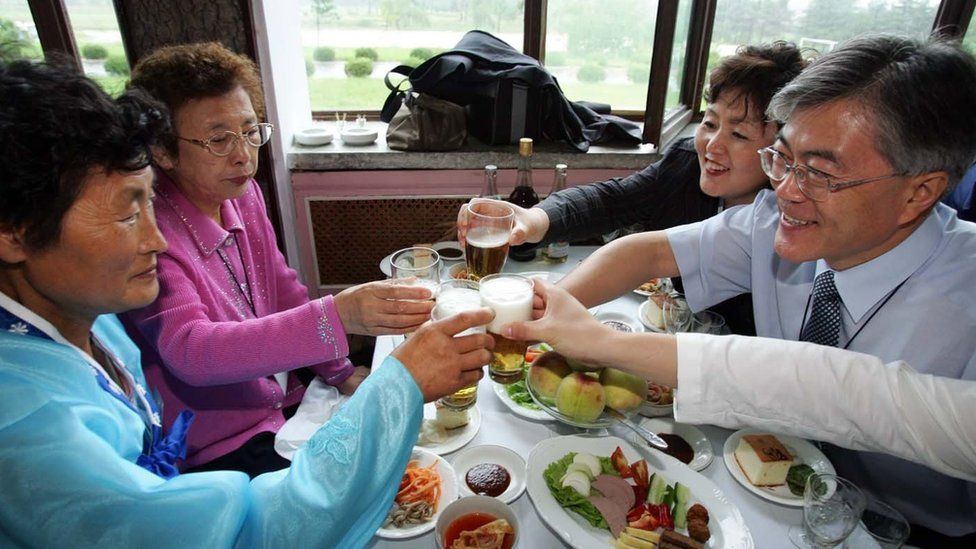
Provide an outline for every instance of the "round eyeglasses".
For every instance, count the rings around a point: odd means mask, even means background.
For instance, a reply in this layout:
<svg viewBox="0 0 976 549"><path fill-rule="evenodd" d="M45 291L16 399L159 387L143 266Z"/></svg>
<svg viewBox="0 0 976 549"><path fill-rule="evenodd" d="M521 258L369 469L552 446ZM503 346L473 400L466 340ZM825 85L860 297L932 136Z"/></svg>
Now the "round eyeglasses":
<svg viewBox="0 0 976 549"><path fill-rule="evenodd" d="M241 132L226 131L218 132L203 140L185 138L178 135L178 139L189 142L206 149L212 154L219 157L227 156L235 150L240 140L255 148L259 148L268 142L273 132L273 125L269 123L259 123Z"/></svg>
<svg viewBox="0 0 976 549"><path fill-rule="evenodd" d="M808 166L797 164L789 164L784 155L772 147L767 147L757 151L760 156L762 169L769 178L773 187L777 189L790 173L793 173L794 178L802 194L814 201L824 201L832 193L843 189L889 178L902 177L906 173L895 173L864 179L845 181L837 181L831 176Z"/></svg>

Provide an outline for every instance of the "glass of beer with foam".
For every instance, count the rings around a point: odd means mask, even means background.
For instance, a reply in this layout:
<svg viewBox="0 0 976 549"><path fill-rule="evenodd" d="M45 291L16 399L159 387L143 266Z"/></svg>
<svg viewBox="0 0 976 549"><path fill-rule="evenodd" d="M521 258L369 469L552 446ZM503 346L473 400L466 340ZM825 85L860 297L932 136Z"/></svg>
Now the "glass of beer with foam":
<svg viewBox="0 0 976 549"><path fill-rule="evenodd" d="M522 379L527 342L510 340L500 335L501 327L512 322L532 320L532 315L534 295L532 279L524 276L515 274L494 274L483 277L480 282L480 292L483 306L491 308L495 315L487 330L494 340L494 347L489 368L489 375L494 381L504 384L511 384Z"/></svg>
<svg viewBox="0 0 976 549"><path fill-rule="evenodd" d="M437 304L431 312L431 320L437 321L465 311L482 309L482 300L480 295L478 282L469 280L450 280L441 284L437 300ZM468 409L477 402L477 383L440 399L443 404L454 409ZM468 329L456 335L457 337L486 332L486 326L476 326Z"/></svg>
<svg viewBox="0 0 976 549"><path fill-rule="evenodd" d="M514 223L514 210L508 205L501 202L474 198L467 206L468 229L465 236L465 253L468 275L471 280L479 280L485 276L501 272L508 254L510 236Z"/></svg>
<svg viewBox="0 0 976 549"><path fill-rule="evenodd" d="M393 279L416 279L410 284L425 287L431 291L431 299L435 299L439 290L441 264L438 252L430 248L422 247L412 247L399 250L391 256L391 273Z"/></svg>

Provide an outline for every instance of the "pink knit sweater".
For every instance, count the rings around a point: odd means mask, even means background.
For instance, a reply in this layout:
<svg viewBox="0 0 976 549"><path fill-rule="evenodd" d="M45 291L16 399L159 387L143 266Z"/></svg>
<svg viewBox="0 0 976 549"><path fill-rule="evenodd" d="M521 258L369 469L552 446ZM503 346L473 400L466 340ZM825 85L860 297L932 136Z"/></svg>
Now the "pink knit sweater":
<svg viewBox="0 0 976 549"><path fill-rule="evenodd" d="M143 367L149 383L162 400L165 427L184 409L193 410L197 417L189 433L186 466L200 465L232 451L260 432L277 432L284 422L281 409L299 402L305 390L294 375L289 373L286 393L271 375L308 365L329 384L338 385L351 374L346 335L331 296L310 301L307 292L278 249L258 184L253 179L243 197L225 201L221 208L222 227L199 211L164 173L157 171L155 210L159 226L170 247L157 258L161 294L151 306L122 315L125 325L143 352Z"/></svg>

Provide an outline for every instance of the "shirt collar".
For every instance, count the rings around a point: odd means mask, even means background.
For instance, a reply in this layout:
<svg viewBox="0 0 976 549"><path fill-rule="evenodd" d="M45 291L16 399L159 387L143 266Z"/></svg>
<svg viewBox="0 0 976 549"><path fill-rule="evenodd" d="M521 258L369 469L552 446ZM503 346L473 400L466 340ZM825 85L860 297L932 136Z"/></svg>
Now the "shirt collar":
<svg viewBox="0 0 976 549"><path fill-rule="evenodd" d="M860 265L841 271L835 271L835 285L842 300L854 322L858 322L877 303L892 291L925 263L941 242L944 234L944 223L937 209L928 215L926 220L902 242L881 256ZM825 260L817 260L816 275L830 269Z"/></svg>
<svg viewBox="0 0 976 549"><path fill-rule="evenodd" d="M242 232L244 227L236 208L232 200L225 200L221 206L221 212L222 226L201 212L193 203L189 201L172 180L162 170L156 170L156 196L174 211L201 252L205 256L209 256L231 236L231 231Z"/></svg>

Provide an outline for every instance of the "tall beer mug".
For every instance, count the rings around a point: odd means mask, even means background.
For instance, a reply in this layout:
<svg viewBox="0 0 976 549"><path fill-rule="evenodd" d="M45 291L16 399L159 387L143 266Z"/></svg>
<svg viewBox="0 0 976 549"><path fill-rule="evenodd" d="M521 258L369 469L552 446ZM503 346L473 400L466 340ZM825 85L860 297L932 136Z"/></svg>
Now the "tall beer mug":
<svg viewBox="0 0 976 549"><path fill-rule="evenodd" d="M504 384L514 383L522 379L525 354L528 345L527 341L514 341L500 335L501 327L512 322L532 320L532 314L534 294L532 280L525 276L513 274L495 274L484 277L481 281L480 290L483 306L491 308L494 312L494 318L488 326L488 332L494 340L494 347L489 368L489 375L494 381Z"/></svg>
<svg viewBox="0 0 976 549"><path fill-rule="evenodd" d="M514 210L506 204L500 202L481 199L474 199L464 207L467 207L468 228L465 238L465 251L468 276L471 280L479 280L483 277L501 272L508 254L510 235L514 225Z"/></svg>
<svg viewBox="0 0 976 549"><path fill-rule="evenodd" d="M431 320L437 321L465 311L481 309L482 305L478 282L467 280L450 280L441 284L436 305L431 313ZM477 402L477 383L440 399L445 406L461 410L469 408ZM454 337L458 337L485 332L485 326L476 326L459 333Z"/></svg>

